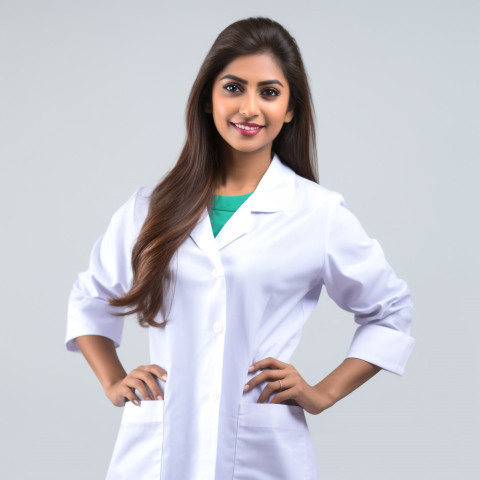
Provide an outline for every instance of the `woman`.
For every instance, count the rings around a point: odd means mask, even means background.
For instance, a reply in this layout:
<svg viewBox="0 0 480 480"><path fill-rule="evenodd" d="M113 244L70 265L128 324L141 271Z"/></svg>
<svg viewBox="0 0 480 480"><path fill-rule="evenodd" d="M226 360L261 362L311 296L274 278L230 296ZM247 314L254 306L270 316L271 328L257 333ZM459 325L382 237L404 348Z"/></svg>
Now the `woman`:
<svg viewBox="0 0 480 480"><path fill-rule="evenodd" d="M409 334L412 308L408 286L394 274L377 242L368 237L354 216L345 207L341 196L317 184L313 110L305 69L296 42L282 26L267 18L249 18L230 25L218 36L201 67L190 94L187 109L187 140L176 165L154 189L141 188L116 212L105 234L94 245L88 271L80 274L70 296L66 347L83 352L113 404L125 408L107 479L317 479L315 460L304 411L318 415L383 369L402 375L415 341ZM358 327L345 361L317 385L309 385L289 361L300 340L301 329L315 307L323 285L338 305L354 314ZM122 334L122 314L137 313L141 325L149 327L151 363L126 374L115 352Z"/></svg>

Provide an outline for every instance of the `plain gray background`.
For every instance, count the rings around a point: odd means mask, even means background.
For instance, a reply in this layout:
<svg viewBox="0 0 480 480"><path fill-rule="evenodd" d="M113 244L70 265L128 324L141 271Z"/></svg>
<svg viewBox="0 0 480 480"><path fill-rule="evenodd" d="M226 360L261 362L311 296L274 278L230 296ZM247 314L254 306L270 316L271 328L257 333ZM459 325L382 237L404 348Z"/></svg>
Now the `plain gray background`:
<svg viewBox="0 0 480 480"><path fill-rule="evenodd" d="M66 352L64 345L67 297L78 273L87 267L89 251L115 211L138 186L155 184L176 160L184 141L184 111L188 94L201 62L219 32L233 21L250 16L269 16L283 24L296 39L305 61L317 113L320 183L341 193L371 236L380 241L392 266L411 286L416 309L412 332L418 342L403 377L383 372L332 408L317 416L308 415L322 480L478 479L480 380L478 160L480 70L478 60L480 7L478 1L368 0L241 2L220 1L182 2L138 1L0 1L0 147L1 163L2 327L0 350L2 369L0 475L1 479L102 479L107 469L122 410L112 407L82 356ZM356 326L351 318L324 295L304 332L303 340L292 361L308 382L315 384L342 361ZM147 333L130 318L119 354L128 370L148 361Z"/></svg>

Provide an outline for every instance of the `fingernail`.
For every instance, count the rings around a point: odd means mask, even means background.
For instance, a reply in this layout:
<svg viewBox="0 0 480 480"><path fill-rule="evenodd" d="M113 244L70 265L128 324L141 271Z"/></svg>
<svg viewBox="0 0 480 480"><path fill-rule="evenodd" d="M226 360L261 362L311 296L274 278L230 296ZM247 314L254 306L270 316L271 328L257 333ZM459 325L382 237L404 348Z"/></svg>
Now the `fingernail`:
<svg viewBox="0 0 480 480"><path fill-rule="evenodd" d="M243 392L245 392L249 390L250 389L250 385L246 384L245 385L243 389Z"/></svg>
<svg viewBox="0 0 480 480"><path fill-rule="evenodd" d="M254 365L252 365L248 368L248 372L250 373L254 371L255 369Z"/></svg>
<svg viewBox="0 0 480 480"><path fill-rule="evenodd" d="M157 400L163 400L162 396L160 395L158 395L157 398Z"/></svg>
<svg viewBox="0 0 480 480"><path fill-rule="evenodd" d="M163 381L166 381L167 380L167 376L168 375L164 374L160 377Z"/></svg>
<svg viewBox="0 0 480 480"><path fill-rule="evenodd" d="M137 406L140 406L139 401L135 399L135 400L132 401L133 404Z"/></svg>

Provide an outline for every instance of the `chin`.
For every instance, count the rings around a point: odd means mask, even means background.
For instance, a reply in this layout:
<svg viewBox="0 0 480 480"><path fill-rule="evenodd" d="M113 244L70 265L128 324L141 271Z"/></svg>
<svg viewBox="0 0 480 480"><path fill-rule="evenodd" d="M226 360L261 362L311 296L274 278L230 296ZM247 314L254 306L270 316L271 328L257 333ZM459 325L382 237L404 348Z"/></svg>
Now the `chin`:
<svg viewBox="0 0 480 480"><path fill-rule="evenodd" d="M228 144L229 148L237 152L244 153L254 153L263 151L267 149L269 145L253 145L252 141L252 145L248 145L244 144L240 145L236 144Z"/></svg>

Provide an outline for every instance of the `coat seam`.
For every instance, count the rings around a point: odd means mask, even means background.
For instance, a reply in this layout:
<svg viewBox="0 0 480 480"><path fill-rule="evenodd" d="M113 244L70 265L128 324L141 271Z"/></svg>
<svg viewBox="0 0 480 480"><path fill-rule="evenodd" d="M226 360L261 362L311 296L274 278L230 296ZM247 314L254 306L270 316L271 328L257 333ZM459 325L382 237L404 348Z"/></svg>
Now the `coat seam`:
<svg viewBox="0 0 480 480"><path fill-rule="evenodd" d="M238 433L239 426L240 408L240 404L238 405L237 416L237 422L235 436L234 458L233 461L232 480L234 480L235 474L236 461L237 453Z"/></svg>

